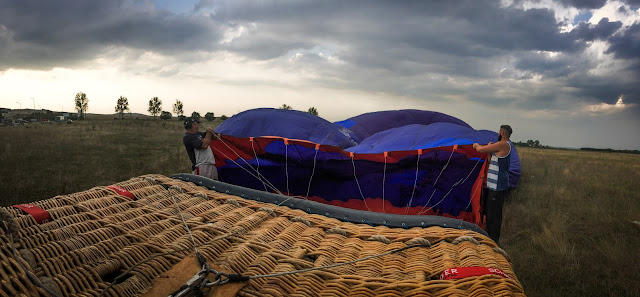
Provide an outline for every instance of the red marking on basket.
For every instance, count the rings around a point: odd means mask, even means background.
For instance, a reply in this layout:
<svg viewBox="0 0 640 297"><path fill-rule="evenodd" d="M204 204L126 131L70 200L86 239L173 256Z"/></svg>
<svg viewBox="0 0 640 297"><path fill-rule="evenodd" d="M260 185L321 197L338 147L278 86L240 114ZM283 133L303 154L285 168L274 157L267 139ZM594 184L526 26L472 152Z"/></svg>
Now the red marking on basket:
<svg viewBox="0 0 640 297"><path fill-rule="evenodd" d="M50 221L51 218L49 213L45 210L33 204L19 204L17 205L13 205L13 207L17 208L22 210L33 217L38 224L42 224Z"/></svg>
<svg viewBox="0 0 640 297"><path fill-rule="evenodd" d="M490 274L501 276L505 278L511 278L508 275L499 269L486 267L473 266L471 267L461 267L446 269L441 273L440 278L441 280L460 279L469 277L485 275Z"/></svg>
<svg viewBox="0 0 640 297"><path fill-rule="evenodd" d="M129 198L132 200L136 200L136 198L132 193L125 189L119 186L115 185L111 185L106 187L114 191L118 194Z"/></svg>

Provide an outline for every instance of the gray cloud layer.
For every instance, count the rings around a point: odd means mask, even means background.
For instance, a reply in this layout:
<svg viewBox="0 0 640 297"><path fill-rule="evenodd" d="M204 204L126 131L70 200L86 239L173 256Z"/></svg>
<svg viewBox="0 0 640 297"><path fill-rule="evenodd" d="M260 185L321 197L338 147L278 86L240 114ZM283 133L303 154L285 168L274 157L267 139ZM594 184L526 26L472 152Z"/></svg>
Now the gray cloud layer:
<svg viewBox="0 0 640 297"><path fill-rule="evenodd" d="M603 19L595 25L580 22L571 32L563 32L552 9L521 9L515 6L501 7L498 1L473 0L452 2L438 1L245 1L200 1L189 14L176 14L161 10L146 2L81 0L40 1L30 0L20 1L0 0L0 71L9 68L43 69L79 64L95 58L110 48L121 47L188 57L190 53L227 51L250 59L268 61L280 67L291 67L291 71L309 69L319 74L316 83L337 88L360 88L435 100L447 94L460 95L484 104L511 104L522 109L567 108L577 103L614 103L620 94L625 94L628 103L640 103L640 23L624 28L621 23ZM600 60L589 55L586 50L593 42L605 42L613 60ZM606 0L562 0L559 4L582 9L603 7ZM605 74L593 72L605 63L628 65ZM226 43L222 43L225 31L244 28L243 34ZM287 61L296 52L302 56L292 64ZM337 58L341 63L330 63L327 57Z"/></svg>

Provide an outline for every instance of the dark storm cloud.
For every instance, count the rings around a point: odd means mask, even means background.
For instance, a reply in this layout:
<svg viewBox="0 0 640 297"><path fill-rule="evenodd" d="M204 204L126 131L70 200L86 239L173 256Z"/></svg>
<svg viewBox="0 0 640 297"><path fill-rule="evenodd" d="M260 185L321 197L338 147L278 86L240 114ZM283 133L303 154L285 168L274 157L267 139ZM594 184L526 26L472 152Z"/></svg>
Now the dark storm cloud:
<svg viewBox="0 0 640 297"><path fill-rule="evenodd" d="M589 66L581 63L580 59L572 56L564 55L560 55L555 57L551 57L545 54L541 54L530 52L521 55L513 66L521 70L528 71L544 75L551 78L565 76L577 70L577 66L583 71L589 69Z"/></svg>
<svg viewBox="0 0 640 297"><path fill-rule="evenodd" d="M319 1L257 2L235 1L215 4L215 18L223 22L256 23L257 29L234 40L227 49L255 59L272 59L300 51L307 51L318 45L334 47L334 54L346 63L340 67L323 65L322 61L306 62L305 67L315 67L327 77L344 79L320 79L329 86L355 87L375 91L392 91L399 94L432 99L446 94L461 94L483 103L498 103L508 99L519 100L519 106L528 109L552 108L565 98L576 96L575 103L614 102L620 94L627 93L627 102L639 102L637 95L640 88L615 76L622 75L640 78L640 74L631 67L625 73L611 74L599 78L612 84L591 83L594 77L583 75L599 65L581 52L594 40L606 40L623 27L621 22L611 22L606 18L595 24L582 23L570 32L562 32L552 9L520 9L515 6L499 7L498 1L466 1L454 4L436 1L398 2L378 2L374 5L358 1ZM493 86L467 86L431 78L427 74L437 77L447 76L477 80L507 78L524 81L541 74L540 82L530 84L526 92L509 95L499 89L511 87L496 80ZM615 42L616 58L629 59L635 44L631 35L618 33L611 40ZM580 8L597 8L603 5L605 1L566 1L565 4ZM553 57L543 52L559 53ZM575 107L564 102L564 108ZM200 7L208 6L204 0Z"/></svg>
<svg viewBox="0 0 640 297"><path fill-rule="evenodd" d="M640 58L640 23L636 23L631 26L625 31L619 34L612 36L609 40L611 45L607 51L607 53L613 53L616 58L625 59L636 59Z"/></svg>
<svg viewBox="0 0 640 297"><path fill-rule="evenodd" d="M616 31L622 26L622 22L619 21L615 22L609 22L609 18L602 18L597 25L593 25L585 22L580 22L578 26L571 31L576 40L592 41L598 39L605 39L612 35Z"/></svg>
<svg viewBox="0 0 640 297"><path fill-rule="evenodd" d="M184 15L177 16L165 11L158 10L150 4L124 1L78 0L48 1L25 0L27 1L0 1L0 70L11 67L43 69L71 64L98 56L106 48L112 46L124 46L130 48L163 52L175 52L191 50L207 50L219 39L219 34L213 21L209 18Z"/></svg>
<svg viewBox="0 0 640 297"><path fill-rule="evenodd" d="M234 45L232 49L257 57L264 55L263 47L270 52L269 56L286 54L291 48L291 40L301 40L319 42L332 42L336 44L348 44L350 48L374 51L382 46L405 47L460 56L491 57L512 50L544 50L553 51L576 50L580 48L569 34L562 34L555 20L553 11L546 9L523 10L515 8L499 8L497 1L465 1L454 4L439 1L377 2L375 6L365 1L318 1L280 2L272 3L235 1L225 5L217 4L215 18L222 21L255 22L262 28L260 36L247 35L237 40L250 40L238 47Z"/></svg>
<svg viewBox="0 0 640 297"><path fill-rule="evenodd" d="M601 8L608 1L606 0L560 0L559 2L566 6L579 8L594 9Z"/></svg>
<svg viewBox="0 0 640 297"><path fill-rule="evenodd" d="M313 83L336 88L353 88L412 96L418 98L441 98L448 94L460 95L484 104L498 104L517 100L522 108L537 109L570 97L579 102L598 102L615 99L621 93L629 94L627 100L640 103L639 87L627 82L640 80L637 61L640 50L640 24L625 28L620 23L603 19L596 25L581 23L569 33L561 30L564 24L557 21L553 9L523 9L516 5L502 7L499 1L488 0L446 1L308 1L304 0L260 1L237 0L229 1L201 0L191 13L177 14L157 9L151 2L141 1L62 0L56 1L22 1L0 0L0 71L9 68L43 69L80 63L123 48L132 51L126 55L155 52L176 57L192 55L188 63L207 57L196 54L225 51L249 60L260 60L293 72L306 70L317 75ZM582 51L594 41L611 43L607 53L630 65L621 73L608 73L605 77L584 75L597 68L599 62ZM581 9L602 7L604 0L582 1L574 0L560 3ZM180 74L179 64L145 70L166 75ZM289 60L298 53L299 59Z"/></svg>

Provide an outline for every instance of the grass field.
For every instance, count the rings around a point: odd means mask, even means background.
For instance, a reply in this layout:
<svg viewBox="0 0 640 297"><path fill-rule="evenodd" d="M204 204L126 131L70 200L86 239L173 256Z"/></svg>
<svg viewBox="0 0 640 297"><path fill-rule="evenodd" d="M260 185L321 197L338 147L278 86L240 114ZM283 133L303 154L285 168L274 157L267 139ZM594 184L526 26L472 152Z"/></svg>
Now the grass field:
<svg viewBox="0 0 640 297"><path fill-rule="evenodd" d="M505 204L501 245L511 256L517 274L528 296L640 296L640 226L632 222L640 220L640 155L526 148L519 148L524 173L518 189L514 190ZM0 205L4 206L44 199L58 195L80 191L101 185L108 185L147 173L171 174L191 171L181 140L184 130L178 120L90 120L70 124L0 127ZM201 126L217 126L218 121L204 122Z"/></svg>

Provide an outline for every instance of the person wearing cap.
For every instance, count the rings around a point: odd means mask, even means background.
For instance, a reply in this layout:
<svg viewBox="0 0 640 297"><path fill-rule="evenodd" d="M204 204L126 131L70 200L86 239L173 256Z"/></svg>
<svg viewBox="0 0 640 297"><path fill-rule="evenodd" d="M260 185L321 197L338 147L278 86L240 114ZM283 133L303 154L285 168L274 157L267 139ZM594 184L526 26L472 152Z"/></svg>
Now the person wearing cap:
<svg viewBox="0 0 640 297"><path fill-rule="evenodd" d="M505 198L509 192L509 173L511 148L510 137L513 131L509 125L501 125L499 132L498 142L494 143L490 142L486 145L481 145L477 143L473 143L473 148L482 153L490 153L490 161L487 175L486 194L483 208L486 216L486 226L489 237L498 243L501 231L502 217L502 211Z"/></svg>
<svg viewBox="0 0 640 297"><path fill-rule="evenodd" d="M214 134L213 129L209 128L204 132L200 132L199 128L200 121L193 118L187 118L184 122L184 127L186 131L183 137L183 142L192 165L191 168L193 174L216 180L218 179L218 175L212 150L209 145Z"/></svg>

